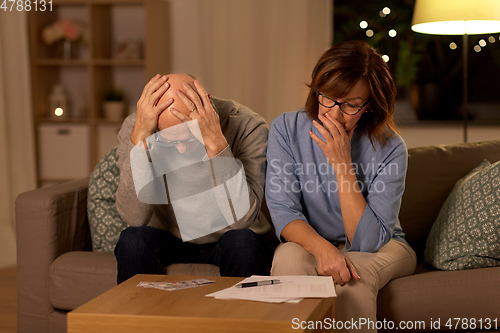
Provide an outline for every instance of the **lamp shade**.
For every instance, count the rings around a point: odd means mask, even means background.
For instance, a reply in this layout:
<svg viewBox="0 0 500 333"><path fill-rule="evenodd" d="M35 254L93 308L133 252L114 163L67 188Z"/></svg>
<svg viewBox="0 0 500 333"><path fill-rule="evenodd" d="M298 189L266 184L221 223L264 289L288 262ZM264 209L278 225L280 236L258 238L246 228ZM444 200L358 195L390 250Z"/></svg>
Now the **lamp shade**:
<svg viewBox="0 0 500 333"><path fill-rule="evenodd" d="M412 30L416 32L422 33L442 35L453 35L476 34L493 33L500 32L500 0L416 0L413 16L412 25Z"/></svg>

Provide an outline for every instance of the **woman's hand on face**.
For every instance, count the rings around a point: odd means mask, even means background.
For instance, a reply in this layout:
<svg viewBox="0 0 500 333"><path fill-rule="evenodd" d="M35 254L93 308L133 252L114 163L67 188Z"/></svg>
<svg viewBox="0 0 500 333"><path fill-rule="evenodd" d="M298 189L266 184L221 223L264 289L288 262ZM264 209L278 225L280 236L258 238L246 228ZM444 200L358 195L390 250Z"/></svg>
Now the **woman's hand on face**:
<svg viewBox="0 0 500 333"><path fill-rule="evenodd" d="M342 165L350 165L351 161L351 141L356 125L348 131L346 132L341 123L326 112L326 117L321 115L318 116L322 122L323 126L315 120L313 124L320 133L324 140L324 141L317 135L311 131L309 133L311 137L323 151L327 160L332 166L337 173L338 169L337 166Z"/></svg>
<svg viewBox="0 0 500 333"><path fill-rule="evenodd" d="M338 249L334 246L330 244L330 246L322 250L319 254L315 255L317 262L317 271L320 276L332 276L335 283L342 286L347 283L353 278L355 280L361 280L354 266L346 256Z"/></svg>
<svg viewBox="0 0 500 333"><path fill-rule="evenodd" d="M131 139L132 143L137 144L154 133L157 129L159 115L173 103L173 98L159 104L157 103L170 86L167 76L156 75L147 83L137 104L137 111L134 126L131 135Z"/></svg>
<svg viewBox="0 0 500 333"><path fill-rule="evenodd" d="M196 91L187 83L182 83L186 93L185 95L181 90L176 93L189 110L193 110L188 116L171 107L171 112L180 120L184 122L197 119L199 128L189 128L194 136L206 146L208 158L210 158L220 153L228 144L222 132L219 117L212 104L211 97L208 95L199 81L195 80L194 83Z"/></svg>

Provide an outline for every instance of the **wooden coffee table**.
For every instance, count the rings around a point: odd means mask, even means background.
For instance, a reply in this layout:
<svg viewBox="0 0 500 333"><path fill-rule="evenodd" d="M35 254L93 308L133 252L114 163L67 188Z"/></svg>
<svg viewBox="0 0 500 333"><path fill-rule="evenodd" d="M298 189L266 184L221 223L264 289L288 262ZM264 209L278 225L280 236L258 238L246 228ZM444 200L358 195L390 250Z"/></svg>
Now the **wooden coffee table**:
<svg viewBox="0 0 500 333"><path fill-rule="evenodd" d="M133 332L218 332L274 332L294 332L311 331L291 328L295 317L295 322L322 320L324 318L334 318L335 298L305 299L296 304L283 303L279 304L238 300L218 300L204 295L227 288L241 281L244 278L161 275L137 275L69 313L67 317L68 333L87 332L118 332L122 333ZM206 278L217 282L213 284L175 291L166 291L149 288L136 287L140 281L166 281L171 282L188 280L196 278Z"/></svg>

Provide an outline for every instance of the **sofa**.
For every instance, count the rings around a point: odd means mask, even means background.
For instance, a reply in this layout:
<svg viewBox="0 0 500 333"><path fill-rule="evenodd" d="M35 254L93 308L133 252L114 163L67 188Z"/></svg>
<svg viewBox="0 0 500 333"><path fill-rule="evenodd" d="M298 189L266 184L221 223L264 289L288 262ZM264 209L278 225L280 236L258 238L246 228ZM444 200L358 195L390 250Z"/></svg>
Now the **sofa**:
<svg viewBox="0 0 500 333"><path fill-rule="evenodd" d="M457 271L439 271L423 263L423 255L427 237L439 211L456 182L486 158L492 163L500 159L500 141L495 141L414 148L409 150L407 178L400 214L400 219L407 240L417 253L418 263L413 275L393 280L378 293L378 320L397 323L406 322L425 322L425 330L449 330L450 318L490 318L499 321L500 277L500 267L485 268ZM23 193L16 198L18 298L17 302L18 332L65 332L67 313L116 285L116 262L113 253L92 252L86 205L87 197L88 179L81 179ZM202 264L177 264L167 267L167 274L218 276L218 267ZM420 331L423 327L415 327L406 331ZM269 218L268 212L263 204L263 214ZM457 321L451 321L454 328Z"/></svg>

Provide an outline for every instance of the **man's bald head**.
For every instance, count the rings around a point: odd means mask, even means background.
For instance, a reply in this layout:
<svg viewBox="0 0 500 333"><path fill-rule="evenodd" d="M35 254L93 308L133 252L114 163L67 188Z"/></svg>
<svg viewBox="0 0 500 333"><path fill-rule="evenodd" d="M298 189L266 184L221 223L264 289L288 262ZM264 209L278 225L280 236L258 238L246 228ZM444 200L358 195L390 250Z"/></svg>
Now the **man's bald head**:
<svg viewBox="0 0 500 333"><path fill-rule="evenodd" d="M187 83L196 91L194 84L194 78L189 75L185 74L177 73L167 75L170 87L160 99L158 103L164 102L170 98L173 98L173 103L164 111L160 115L158 121L158 129L162 130L181 123L183 122L173 115L170 111L171 108L175 108L182 113L189 116L190 112L182 100L177 94L178 89L187 96L187 93L182 85L183 81Z"/></svg>

